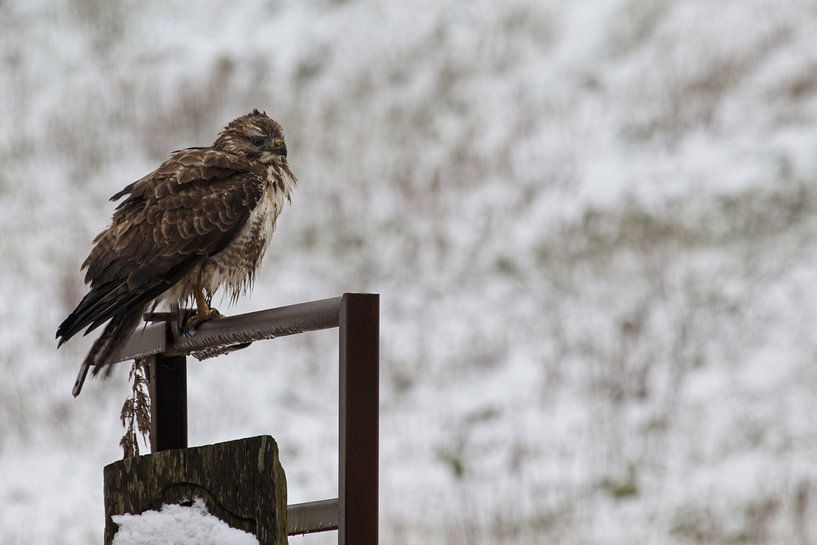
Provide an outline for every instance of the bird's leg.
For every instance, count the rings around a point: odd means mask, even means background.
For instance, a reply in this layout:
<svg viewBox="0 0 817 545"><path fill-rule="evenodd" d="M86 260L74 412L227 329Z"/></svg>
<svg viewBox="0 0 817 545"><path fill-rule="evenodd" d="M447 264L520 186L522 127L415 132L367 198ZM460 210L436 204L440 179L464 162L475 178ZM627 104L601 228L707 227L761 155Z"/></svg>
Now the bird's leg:
<svg viewBox="0 0 817 545"><path fill-rule="evenodd" d="M217 318L221 318L222 316L218 310L210 307L208 299L205 295L204 291L201 287L197 287L194 292L197 308L196 314L188 319L186 325L190 327L194 328L206 321Z"/></svg>
<svg viewBox="0 0 817 545"><path fill-rule="evenodd" d="M202 289L199 286L195 291L195 298L197 306L197 316L200 320L204 320L209 312L209 305L204 294Z"/></svg>

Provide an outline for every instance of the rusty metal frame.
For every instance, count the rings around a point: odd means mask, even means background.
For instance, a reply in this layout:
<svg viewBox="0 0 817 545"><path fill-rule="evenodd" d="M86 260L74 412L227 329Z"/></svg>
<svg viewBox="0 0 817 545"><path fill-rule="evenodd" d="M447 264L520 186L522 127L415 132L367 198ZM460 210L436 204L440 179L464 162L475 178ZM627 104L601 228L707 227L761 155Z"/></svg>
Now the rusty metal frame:
<svg viewBox="0 0 817 545"><path fill-rule="evenodd" d="M187 418L186 355L197 350L216 349L310 331L333 328L339 328L339 425L338 498L288 505L288 534L293 535L338 529L338 545L378 545L379 437L379 295L347 293L340 297L303 303L209 321L200 325L193 336L181 334L170 317L136 331L114 361L142 358L148 359L152 418L151 447L152 452L187 447Z"/></svg>

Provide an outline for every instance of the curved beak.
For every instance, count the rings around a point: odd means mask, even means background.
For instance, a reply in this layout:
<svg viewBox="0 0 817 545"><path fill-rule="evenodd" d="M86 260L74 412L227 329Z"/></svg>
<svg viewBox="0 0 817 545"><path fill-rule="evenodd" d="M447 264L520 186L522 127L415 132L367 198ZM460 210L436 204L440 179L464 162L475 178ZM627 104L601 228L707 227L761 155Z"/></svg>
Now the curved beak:
<svg viewBox="0 0 817 545"><path fill-rule="evenodd" d="M281 155L285 157L287 156L287 148L284 140L280 138L276 138L272 143L272 147L271 150L274 154Z"/></svg>

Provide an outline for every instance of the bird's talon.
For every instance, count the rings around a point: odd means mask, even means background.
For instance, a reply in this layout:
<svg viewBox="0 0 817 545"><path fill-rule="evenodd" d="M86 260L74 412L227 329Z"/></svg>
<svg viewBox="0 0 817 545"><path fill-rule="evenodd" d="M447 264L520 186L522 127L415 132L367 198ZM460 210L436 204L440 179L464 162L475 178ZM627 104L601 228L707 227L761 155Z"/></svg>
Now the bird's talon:
<svg viewBox="0 0 817 545"><path fill-rule="evenodd" d="M201 314L195 314L187 319L185 323L185 329L191 329L195 330L198 326L207 321L215 319L219 319L223 317L219 311L214 308L210 308L209 310Z"/></svg>

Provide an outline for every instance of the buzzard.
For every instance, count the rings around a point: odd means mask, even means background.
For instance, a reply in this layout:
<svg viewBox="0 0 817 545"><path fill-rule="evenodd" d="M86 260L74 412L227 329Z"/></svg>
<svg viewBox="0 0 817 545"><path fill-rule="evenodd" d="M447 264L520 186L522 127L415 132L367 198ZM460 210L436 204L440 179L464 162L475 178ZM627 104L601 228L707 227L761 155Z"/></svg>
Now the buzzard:
<svg viewBox="0 0 817 545"><path fill-rule="evenodd" d="M223 286L233 300L251 287L285 200L289 200L297 180L287 163L287 150L281 125L263 113L255 110L232 121L225 127L211 147L195 147L176 151L155 170L112 196L112 201L124 198L114 211L110 226L96 236L92 250L82 266L89 291L56 331L60 346L83 329L86 334L108 321L102 335L96 340L82 364L73 393L78 396L89 367L95 376L108 365L111 358L131 335L146 310L165 300L174 308L194 299L197 309L187 324L193 327L220 314L209 306L216 291Z"/></svg>

